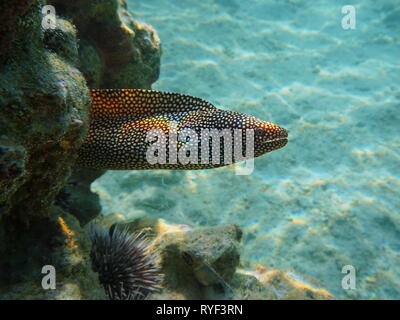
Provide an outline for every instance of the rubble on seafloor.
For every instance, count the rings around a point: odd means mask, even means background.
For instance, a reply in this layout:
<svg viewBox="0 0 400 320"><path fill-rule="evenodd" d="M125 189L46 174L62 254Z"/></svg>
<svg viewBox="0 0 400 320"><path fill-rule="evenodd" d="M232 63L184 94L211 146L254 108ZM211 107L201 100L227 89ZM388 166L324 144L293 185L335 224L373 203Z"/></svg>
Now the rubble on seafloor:
<svg viewBox="0 0 400 320"><path fill-rule="evenodd" d="M153 245L158 252L160 257L159 262L164 274L163 289L161 293L152 295L150 299L176 299L180 300L193 299L231 299L235 300L246 299L253 300L258 299L279 300L283 299L322 300L334 299L332 294L318 285L315 280L306 278L294 272L267 268L259 265L253 270L244 269L240 264L240 243L242 235L242 231L238 225L232 224L210 227L199 227L193 228L187 225L171 224L162 219L141 218L130 221L126 221L122 215L116 213L94 220L104 227L109 227L115 223L120 227L128 228L132 233L140 231L145 232L153 241Z"/></svg>

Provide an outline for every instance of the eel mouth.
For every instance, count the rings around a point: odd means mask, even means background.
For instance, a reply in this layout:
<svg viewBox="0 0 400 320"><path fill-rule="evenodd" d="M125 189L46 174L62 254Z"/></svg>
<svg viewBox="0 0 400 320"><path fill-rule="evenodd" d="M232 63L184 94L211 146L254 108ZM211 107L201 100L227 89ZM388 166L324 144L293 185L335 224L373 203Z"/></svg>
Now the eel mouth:
<svg viewBox="0 0 400 320"><path fill-rule="evenodd" d="M288 138L286 137L280 137L282 138L277 138L269 140L264 141L258 144L276 143L282 143L287 144L288 140Z"/></svg>
<svg viewBox="0 0 400 320"><path fill-rule="evenodd" d="M285 146L288 142L288 138L282 137L283 138L278 138L265 141L256 145L256 147L263 147L263 149L268 149L267 152L268 152L279 149Z"/></svg>
<svg viewBox="0 0 400 320"><path fill-rule="evenodd" d="M267 140L263 143L269 143L276 142L285 143L285 145L288 141L288 132L284 129L282 127L283 131L277 138Z"/></svg>
<svg viewBox="0 0 400 320"><path fill-rule="evenodd" d="M288 142L288 132L283 128L277 125L273 125L269 123L266 127L258 128L255 131L255 150L257 154L260 154L268 152L279 149L285 146Z"/></svg>

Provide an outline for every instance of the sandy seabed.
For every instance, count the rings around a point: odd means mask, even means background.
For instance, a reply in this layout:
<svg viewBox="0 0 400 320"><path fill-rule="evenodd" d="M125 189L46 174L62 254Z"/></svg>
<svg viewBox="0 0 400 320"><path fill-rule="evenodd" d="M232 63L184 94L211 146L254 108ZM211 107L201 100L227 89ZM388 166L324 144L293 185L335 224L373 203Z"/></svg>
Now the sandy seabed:
<svg viewBox="0 0 400 320"><path fill-rule="evenodd" d="M161 76L152 88L159 90L179 92L204 98L220 107L247 113L278 124L289 130L290 139L287 146L255 160L255 170L250 176L237 176L232 168L197 171L109 171L91 187L101 196L104 214L118 212L130 218L146 216L161 217L168 221L193 225L215 225L230 222L238 223L244 230L242 257L244 266L253 267L258 263L270 267L290 270L314 278L338 298L400 299L400 54L400 9L397 1L356 0L356 30L343 30L341 8L347 1L239 0L157 0L135 1L129 3L135 17L153 25L161 38L163 50ZM344 265L354 265L356 272L357 290L343 290L341 286Z"/></svg>

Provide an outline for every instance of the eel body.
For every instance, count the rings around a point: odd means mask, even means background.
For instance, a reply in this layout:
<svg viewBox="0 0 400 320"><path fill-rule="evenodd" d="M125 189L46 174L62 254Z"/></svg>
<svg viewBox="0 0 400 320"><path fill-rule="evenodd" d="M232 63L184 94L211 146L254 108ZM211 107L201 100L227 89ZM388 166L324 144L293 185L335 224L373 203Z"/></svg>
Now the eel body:
<svg viewBox="0 0 400 320"><path fill-rule="evenodd" d="M92 104L90 112L90 125L88 134L79 152L77 166L81 167L112 170L177 169L188 170L214 168L255 157L286 146L288 136L287 131L278 125L241 113L219 109L203 99L181 94L138 89L91 89Z"/></svg>

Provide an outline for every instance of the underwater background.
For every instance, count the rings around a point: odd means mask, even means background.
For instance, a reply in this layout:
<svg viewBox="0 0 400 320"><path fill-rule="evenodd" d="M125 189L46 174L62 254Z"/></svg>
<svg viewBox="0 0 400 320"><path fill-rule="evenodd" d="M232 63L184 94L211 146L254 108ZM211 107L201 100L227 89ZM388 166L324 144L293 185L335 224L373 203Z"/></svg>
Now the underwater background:
<svg viewBox="0 0 400 320"><path fill-rule="evenodd" d="M152 89L184 93L203 98L222 108L243 112L280 125L289 130L289 144L281 149L256 159L254 172L247 176L235 175L234 167L197 171L109 171L92 184L92 190L100 194L103 214L120 213L128 218L147 217L163 218L169 222L199 226L210 226L231 222L238 223L244 230L241 258L243 267L255 268L257 264L296 272L315 279L339 299L400 299L400 138L399 134L400 114L400 9L397 1L338 1L202 0L158 0L136 1L127 1L135 18L154 25L162 42L161 76ZM356 30L343 30L341 7L350 4L356 8ZM353 265L356 271L356 290L344 290L341 285L344 265Z"/></svg>

